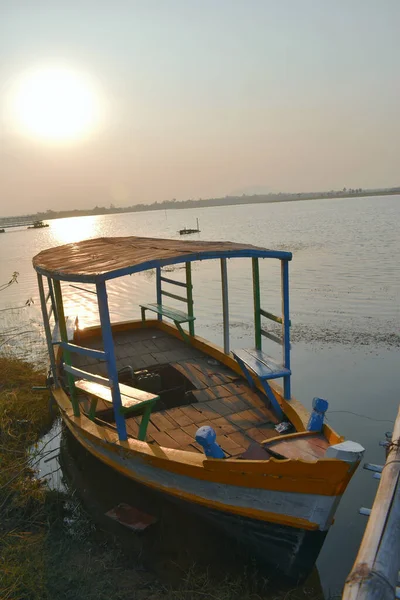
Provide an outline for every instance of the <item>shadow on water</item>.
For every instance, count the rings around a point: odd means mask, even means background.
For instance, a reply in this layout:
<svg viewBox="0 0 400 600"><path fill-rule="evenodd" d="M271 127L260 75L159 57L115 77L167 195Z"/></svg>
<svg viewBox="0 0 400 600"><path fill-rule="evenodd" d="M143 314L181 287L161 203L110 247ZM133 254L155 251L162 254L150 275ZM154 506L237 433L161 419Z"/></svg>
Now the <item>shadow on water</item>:
<svg viewBox="0 0 400 600"><path fill-rule="evenodd" d="M47 444L51 438L51 445L57 438L59 445L59 454L54 453L49 461L40 463L40 475L49 485L78 498L81 507L88 514L93 525L109 540L117 540L125 556L131 561L134 568L140 567L150 571L166 585L178 587L188 572L194 568L208 579L218 582L244 577L259 594L258 598L286 596L290 593L297 592L290 598L324 598L318 572L315 568L305 583L297 589L292 582L282 580L254 560L238 543L222 534L208 523L198 519L161 495L120 475L87 452L59 422L47 436ZM127 527L108 517L105 513L121 503L125 503L149 515L156 517L157 521L143 532L134 532Z"/></svg>

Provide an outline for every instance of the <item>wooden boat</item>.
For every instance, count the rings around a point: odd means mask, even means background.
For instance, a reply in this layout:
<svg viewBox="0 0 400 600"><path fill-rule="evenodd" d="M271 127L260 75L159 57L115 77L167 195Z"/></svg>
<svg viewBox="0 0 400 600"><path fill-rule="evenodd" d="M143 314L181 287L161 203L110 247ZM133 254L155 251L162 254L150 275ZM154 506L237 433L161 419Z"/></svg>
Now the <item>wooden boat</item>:
<svg viewBox="0 0 400 600"><path fill-rule="evenodd" d="M49 224L42 222L44 221L38 220L33 222L33 225L27 227L27 229L35 229L49 227Z"/></svg>
<svg viewBox="0 0 400 600"><path fill-rule="evenodd" d="M289 263L292 253L227 242L193 242L132 237L87 240L42 251L33 260L37 276L51 369L48 383L66 425L78 441L95 456L121 473L170 497L210 521L247 546L256 556L297 581L306 577L314 564L333 519L338 503L362 457L363 449L359 444L343 440L322 418L327 402L316 398L311 416L291 394L289 295ZM192 261L220 259L221 270L224 348L219 347L196 335L193 306ZM230 350L227 261L237 257L251 259L254 295L254 348ZM141 305L142 319L116 323L110 322L106 285L109 280L155 268L156 303ZM95 284L100 326L79 328L80 322L64 315L62 283ZM282 316L276 316L260 307L259 263L261 259L280 260L281 266ZM283 351L282 365L273 361L262 349L263 335L281 344ZM175 264L185 264L185 281L172 280L163 268ZM281 325L282 336L272 334L260 326L263 317ZM187 312L170 308L163 303L165 297L183 301ZM170 292L171 286L179 287L182 295ZM283 379L283 389L274 384L276 379Z"/></svg>
<svg viewBox="0 0 400 600"><path fill-rule="evenodd" d="M199 226L199 222L198 218L196 219L197 227L196 229L192 228L186 228L186 227L180 230L179 229L179 234L182 235L186 235L200 232Z"/></svg>

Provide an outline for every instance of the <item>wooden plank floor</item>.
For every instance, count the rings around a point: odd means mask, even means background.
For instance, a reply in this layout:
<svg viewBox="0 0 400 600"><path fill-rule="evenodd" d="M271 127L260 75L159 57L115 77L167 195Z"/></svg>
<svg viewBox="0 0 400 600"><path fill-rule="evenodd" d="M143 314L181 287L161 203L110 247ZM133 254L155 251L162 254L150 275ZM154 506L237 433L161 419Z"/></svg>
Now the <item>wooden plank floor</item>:
<svg viewBox="0 0 400 600"><path fill-rule="evenodd" d="M290 458L301 458L305 460L315 460L324 456L327 448L329 447L329 443L323 435L316 433L300 439L291 437L266 444L266 449L271 451L279 457Z"/></svg>
<svg viewBox="0 0 400 600"><path fill-rule="evenodd" d="M157 329L140 329L114 335L116 356L118 369L129 366L135 371L169 363L190 381L194 388L192 392L197 401L192 404L169 409L153 413L148 429L147 440L163 446L197 452L203 452L195 441L195 435L198 428L203 425L210 425L216 430L218 442L228 456L238 457L254 442L260 442L277 435L274 427L278 420L268 405L268 401L257 391L252 391L246 381L228 368L184 342ZM105 362L75 355L74 364L82 369L105 376L106 374ZM136 438L141 417L132 416L126 419L127 431L131 435ZM88 347L102 349L101 340L96 338L84 342ZM110 408L98 402L98 412Z"/></svg>

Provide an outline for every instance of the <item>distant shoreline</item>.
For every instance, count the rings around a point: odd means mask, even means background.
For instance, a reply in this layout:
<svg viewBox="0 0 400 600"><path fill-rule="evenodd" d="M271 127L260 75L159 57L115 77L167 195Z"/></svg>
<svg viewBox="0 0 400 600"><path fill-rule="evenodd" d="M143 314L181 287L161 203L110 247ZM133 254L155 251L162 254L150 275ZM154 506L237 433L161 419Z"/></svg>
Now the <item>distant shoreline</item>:
<svg viewBox="0 0 400 600"><path fill-rule="evenodd" d="M400 187L382 190L344 190L340 192L329 192L289 194L248 195L192 200L176 201L176 200L157 202L150 204L138 204L127 207L115 207L111 204L109 208L96 206L92 209L75 209L71 210L38 212L34 214L5 217L0 217L0 227L12 221L23 221L28 219L45 220L83 216L92 216L138 212L146 212L158 210L169 210L223 206L229 206L251 204L258 204L312 200L337 199L350 199L356 197L362 197L394 195L400 194Z"/></svg>

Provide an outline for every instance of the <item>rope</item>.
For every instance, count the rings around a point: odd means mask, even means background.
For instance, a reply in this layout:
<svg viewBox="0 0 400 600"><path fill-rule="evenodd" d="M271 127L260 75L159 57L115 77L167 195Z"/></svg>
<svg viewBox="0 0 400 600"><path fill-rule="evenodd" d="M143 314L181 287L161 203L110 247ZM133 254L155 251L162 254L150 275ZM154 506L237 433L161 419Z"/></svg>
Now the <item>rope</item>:
<svg viewBox="0 0 400 600"><path fill-rule="evenodd" d="M396 422L394 420L384 419L379 419L362 414L350 411L344 410L329 410L328 414L337 413L345 413L364 418L377 422L385 422L392 423Z"/></svg>

